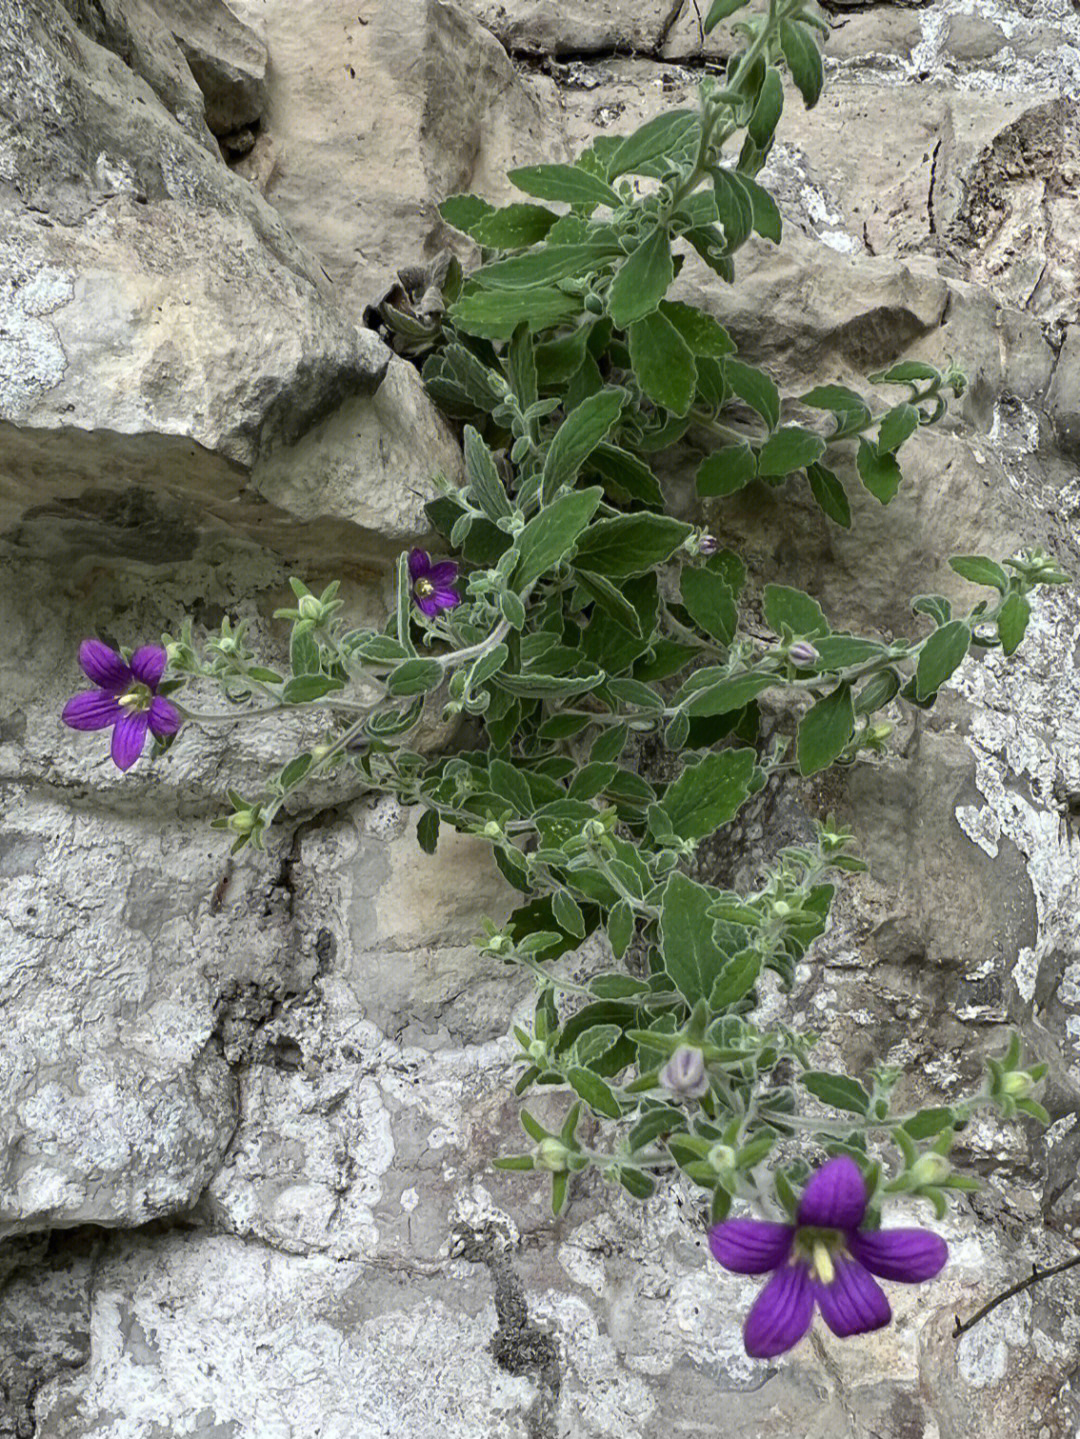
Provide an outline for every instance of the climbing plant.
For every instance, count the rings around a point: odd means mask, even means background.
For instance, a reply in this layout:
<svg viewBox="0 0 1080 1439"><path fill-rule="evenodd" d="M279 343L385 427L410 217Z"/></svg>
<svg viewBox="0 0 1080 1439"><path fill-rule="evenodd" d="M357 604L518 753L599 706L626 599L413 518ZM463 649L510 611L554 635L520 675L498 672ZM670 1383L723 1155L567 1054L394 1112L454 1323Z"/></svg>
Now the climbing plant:
<svg viewBox="0 0 1080 1439"><path fill-rule="evenodd" d="M803 484L832 525L850 528L853 514L838 466L885 506L902 493L901 450L964 390L957 367L903 359L866 380L888 404L825 377L806 393L782 398L770 374L744 360L719 317L671 294L689 258L735 285L737 253L753 233L779 245L782 216L760 178L785 104L784 70L809 108L824 81L817 36L828 27L809 0L715 1L705 28L734 15L738 47L723 73L702 78L696 107L666 111L628 135L601 134L572 162L512 170L522 200L498 208L471 194L445 199L441 216L480 250L475 268L444 267L444 311L435 321L388 303L381 312L399 350L417 358L430 396L462 429L466 484L448 485L427 510L448 557L416 549L398 558L395 609L381 630L348 628L335 583L317 594L294 578L288 669L278 671L252 652L242 624L196 639L192 626L129 654L87 640L80 661L97 689L74 697L63 718L80 729L113 727L112 758L127 770L153 735L155 755L171 747L184 723L258 723L300 709L323 721L323 740L291 758L259 794L228 793L232 811L215 822L239 848L263 848L268 830L313 779L346 772L418 811L417 842L434 852L443 826L483 837L520 904L476 938L480 950L535 979L532 1021L515 1028L524 1146L495 1164L548 1175L556 1215L587 1170L645 1200L668 1178L683 1176L708 1200L716 1258L739 1272L777 1272L746 1328L750 1353L775 1354L801 1336L816 1302L838 1334L886 1323L889 1308L869 1272L904 1281L931 1277L945 1260L944 1244L920 1231L877 1228L892 1195L919 1195L943 1215L948 1194L976 1187L947 1159L954 1135L981 1106L1047 1119L1032 1092L1046 1067L1024 1066L1016 1038L966 1099L910 1112L893 1104L899 1072L881 1065L855 1076L816 1066L812 1032L762 1020L757 1001L766 970L790 989L799 962L827 927L836 884L861 868L850 832L826 818L807 842L782 849L752 892L733 892L702 877L697 850L782 772L807 778L884 748L889 705L928 707L969 653L1014 652L1024 637L1034 590L1067 578L1043 552L951 559L976 598L960 612L938 594L914 597L910 633L887 640L835 630L816 600L796 587L765 585L749 626L746 565L723 541L723 499L755 482L786 496ZM720 538L673 515L654 457L673 448L689 464ZM538 1091L565 1094L564 1121L549 1130L529 1108ZM559 961L588 941L607 962L574 980ZM226 698L222 714L201 715L187 692L210 683ZM416 739L435 717L454 735L438 753ZM765 738L759 704L766 693L776 721ZM732 1204L756 1209L758 1218L728 1218Z"/></svg>

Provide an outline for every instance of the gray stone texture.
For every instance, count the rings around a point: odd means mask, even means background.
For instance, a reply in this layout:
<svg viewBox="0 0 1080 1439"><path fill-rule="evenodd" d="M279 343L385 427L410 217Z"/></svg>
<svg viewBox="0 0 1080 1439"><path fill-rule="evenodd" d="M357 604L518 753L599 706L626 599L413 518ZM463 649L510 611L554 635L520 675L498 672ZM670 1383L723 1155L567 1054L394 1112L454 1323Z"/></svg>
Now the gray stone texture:
<svg viewBox="0 0 1080 1439"><path fill-rule="evenodd" d="M344 788L318 793L271 833L268 853L230 859L210 820L227 785L250 788L305 731L191 730L164 759L119 777L99 741L58 725L85 633L144 643L192 615L198 632L229 614L273 658L290 574L346 578L342 593L357 623L382 615L395 555L421 533L435 474L460 475L458 446L407 366L361 323L397 272L458 243L438 218L438 200L467 187L504 201L507 166L563 157L600 129L622 132L691 96L701 70L731 47L723 26L703 42L699 4L489 0L0 0L0 1008L0 1434L41 1439L641 1439L723 1433L738 1439L1071 1439L1080 1425L1072 1275L1016 1298L958 1342L951 1327L1002 1286L1074 1253L1080 1230L1080 936L1074 900L1080 886L1080 612L1069 590L1044 597L1019 655L967 662L935 710L899 721L887 757L809 783L768 789L700 860L709 875L750 884L769 855L830 807L858 831L872 872L842 887L833 928L801 969L795 995L767 992L768 1013L821 1031L821 1063L898 1063L912 1103L956 1094L1013 1024L1049 1064L1050 1131L980 1120L964 1132L958 1153L987 1186L945 1222L953 1263L935 1286L893 1293L896 1325L842 1346L823 1330L779 1364L750 1364L738 1331L755 1286L715 1268L695 1192L675 1187L641 1208L590 1182L553 1225L541 1183L491 1169L493 1155L519 1146L509 1024L527 1013L530 988L475 953L470 936L513 902L483 846L453 835L424 856L400 807ZM946 557L1039 542L1078 565L1080 209L1076 198L1080 21L1069 4L850 5L831 3L827 93L809 116L791 93L766 176L785 213L785 247L747 246L733 289L692 263L679 279L792 394L813 380L852 383L898 356L961 360L971 386L949 421L905 449L905 488L887 512L853 483L853 532L828 526L798 486L749 492L700 515L746 555L753 577L807 587L841 626L907 632L911 593L969 594ZM675 503L696 518L688 465L671 463ZM563 963L580 975L600 961L589 949Z"/></svg>

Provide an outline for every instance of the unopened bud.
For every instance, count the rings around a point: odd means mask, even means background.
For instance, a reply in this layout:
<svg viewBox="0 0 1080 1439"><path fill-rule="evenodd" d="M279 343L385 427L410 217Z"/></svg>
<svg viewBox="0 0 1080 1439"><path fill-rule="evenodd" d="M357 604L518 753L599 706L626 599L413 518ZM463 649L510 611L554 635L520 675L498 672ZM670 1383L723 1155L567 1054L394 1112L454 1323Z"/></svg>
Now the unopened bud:
<svg viewBox="0 0 1080 1439"><path fill-rule="evenodd" d="M562 1141L552 1136L541 1141L536 1152L536 1162L539 1167L546 1169L553 1173L563 1172L568 1168L567 1159L570 1152Z"/></svg>
<svg viewBox="0 0 1080 1439"><path fill-rule="evenodd" d="M719 542L716 537L708 533L703 533L698 540L698 550L700 554L708 557L716 554L719 549Z"/></svg>
<svg viewBox="0 0 1080 1439"><path fill-rule="evenodd" d="M1017 1069L1002 1076L1001 1087L1003 1093L1014 1099L1028 1098L1034 1087L1035 1082L1027 1071Z"/></svg>
<svg viewBox="0 0 1080 1439"><path fill-rule="evenodd" d="M542 1063L546 1061L547 1057L547 1044L542 1040L538 1038L534 1038L530 1043L528 1047L529 1056L538 1063Z"/></svg>
<svg viewBox="0 0 1080 1439"><path fill-rule="evenodd" d="M934 1152L922 1154L912 1167L909 1175L917 1186L931 1186L939 1184L950 1174L951 1166L947 1158Z"/></svg>
<svg viewBox="0 0 1080 1439"><path fill-rule="evenodd" d="M300 597L298 604L298 608L301 618L312 621L320 621L323 616L323 607L320 601L313 595L308 594Z"/></svg>
<svg viewBox="0 0 1080 1439"><path fill-rule="evenodd" d="M709 1085L702 1053L699 1049L688 1046L680 1046L671 1057L658 1076L660 1083L673 1094L686 1098L699 1098L707 1092Z"/></svg>
<svg viewBox="0 0 1080 1439"><path fill-rule="evenodd" d="M606 829L602 821L598 819L586 821L582 829L582 837L588 841L595 841L603 838L606 833Z"/></svg>
<svg viewBox="0 0 1080 1439"><path fill-rule="evenodd" d="M808 668L816 664L819 659L819 653L813 645L806 641L801 640L793 643L788 650L788 658L791 663L798 668Z"/></svg>
<svg viewBox="0 0 1080 1439"><path fill-rule="evenodd" d="M235 813L228 818L228 827L238 834L247 834L253 831L257 822L257 812L250 810L243 810Z"/></svg>
<svg viewBox="0 0 1080 1439"><path fill-rule="evenodd" d="M712 1146L708 1153L708 1162L717 1174L730 1173L736 1167L737 1157L735 1150L727 1145L719 1143Z"/></svg>
<svg viewBox="0 0 1080 1439"><path fill-rule="evenodd" d="M502 837L503 831L501 826L498 822L491 820L484 825L482 832L484 836L490 839L496 839Z"/></svg>

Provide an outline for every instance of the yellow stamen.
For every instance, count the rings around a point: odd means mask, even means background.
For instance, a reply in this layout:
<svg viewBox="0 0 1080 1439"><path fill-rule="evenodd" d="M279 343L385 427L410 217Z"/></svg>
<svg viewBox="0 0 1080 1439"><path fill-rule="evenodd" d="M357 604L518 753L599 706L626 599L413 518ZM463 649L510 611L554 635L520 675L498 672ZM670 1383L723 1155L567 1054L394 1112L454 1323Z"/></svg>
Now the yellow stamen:
<svg viewBox="0 0 1080 1439"><path fill-rule="evenodd" d="M418 598L429 598L434 592L434 586L432 582L425 578L419 578L415 584L415 592Z"/></svg>
<svg viewBox="0 0 1080 1439"><path fill-rule="evenodd" d="M822 1240L815 1240L812 1248L813 1266L820 1281L826 1285L831 1283L835 1277L835 1270L829 1248Z"/></svg>

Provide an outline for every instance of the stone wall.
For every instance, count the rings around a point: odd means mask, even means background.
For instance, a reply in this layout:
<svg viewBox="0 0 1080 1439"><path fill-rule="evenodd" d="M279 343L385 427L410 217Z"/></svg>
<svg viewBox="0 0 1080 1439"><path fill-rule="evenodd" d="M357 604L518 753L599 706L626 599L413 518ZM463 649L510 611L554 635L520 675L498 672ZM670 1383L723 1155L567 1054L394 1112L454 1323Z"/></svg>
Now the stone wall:
<svg viewBox="0 0 1080 1439"><path fill-rule="evenodd" d="M963 1158L988 1185L944 1225L954 1258L941 1282L897 1298L895 1327L840 1346L823 1332L779 1364L748 1362L738 1328L753 1285L722 1274L707 1256L697 1196L675 1188L643 1208L587 1185L555 1225L540 1184L490 1168L517 1131L507 1029L529 994L469 946L479 918L508 904L486 851L459 837L425 857L397 805L342 791L275 833L269 854L229 860L209 821L226 786L262 772L278 753L262 732L188 734L162 762L119 778L98 746L57 723L85 633L136 644L180 623L245 617L272 654L288 575L343 576L351 614L379 615L396 552L421 532L435 473L459 474L458 445L406 365L362 321L397 273L453 243L436 202L465 187L502 200L507 165L564 157L598 129L622 130L683 99L730 42L723 29L702 43L703 0L115 0L0 0L0 1122L0 1434L26 1439L622 1439L725 1434L733 1439L1063 1439L1078 1432L1076 1281L1068 1275L1005 1305L958 1344L951 1325L1005 1283L1070 1254L1080 1226L1080 922L1080 638L1075 595L1048 594L1016 659L968 661L935 710L900 728L887 760L765 795L711 865L739 880L830 805L860 833L872 876L850 884L795 996L832 1058L903 1063L914 1099L956 1093L1012 1022L1050 1064L1050 1132L979 1121L963 1135ZM904 6L829 0L828 90L814 113L789 103L768 172L789 230L782 253L748 247L734 291L689 265L682 281L785 386L858 377L897 356L961 359L973 381L957 416L905 449L906 488L887 513L866 497L850 535L831 529L795 495L751 492L710 517L764 579L804 583L840 623L892 631L916 591L963 592L946 556L1041 542L1078 570L1080 19L1064 0L943 0Z"/></svg>

